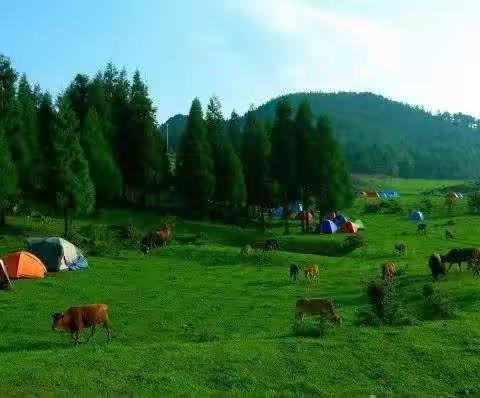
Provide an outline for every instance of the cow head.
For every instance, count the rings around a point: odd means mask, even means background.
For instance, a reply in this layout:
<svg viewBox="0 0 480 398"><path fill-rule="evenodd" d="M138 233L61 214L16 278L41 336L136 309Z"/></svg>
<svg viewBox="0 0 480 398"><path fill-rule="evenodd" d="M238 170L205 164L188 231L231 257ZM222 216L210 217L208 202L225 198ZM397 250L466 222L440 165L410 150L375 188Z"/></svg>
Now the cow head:
<svg viewBox="0 0 480 398"><path fill-rule="evenodd" d="M57 330L61 328L61 324L64 316L64 313L53 313L52 316L53 323L52 324L52 330Z"/></svg>

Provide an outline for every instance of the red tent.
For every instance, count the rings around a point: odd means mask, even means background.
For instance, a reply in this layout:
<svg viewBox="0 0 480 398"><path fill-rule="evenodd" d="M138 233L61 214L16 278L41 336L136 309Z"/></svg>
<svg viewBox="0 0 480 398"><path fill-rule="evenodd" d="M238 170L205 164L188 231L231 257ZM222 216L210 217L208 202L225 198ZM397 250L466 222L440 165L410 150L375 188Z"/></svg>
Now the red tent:
<svg viewBox="0 0 480 398"><path fill-rule="evenodd" d="M354 223L350 221L348 221L344 223L342 227L342 232L349 233L357 233L358 231L358 226Z"/></svg>

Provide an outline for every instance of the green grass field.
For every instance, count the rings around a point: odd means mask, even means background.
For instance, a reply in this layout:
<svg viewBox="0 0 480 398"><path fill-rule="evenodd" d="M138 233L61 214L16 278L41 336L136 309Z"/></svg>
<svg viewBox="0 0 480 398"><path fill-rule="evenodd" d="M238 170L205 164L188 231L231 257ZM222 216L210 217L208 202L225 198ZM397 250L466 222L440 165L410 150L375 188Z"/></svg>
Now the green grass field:
<svg viewBox="0 0 480 398"><path fill-rule="evenodd" d="M425 237L416 235L416 224L408 221L405 215L363 215L365 199L357 200L353 208L344 213L365 223L366 246L342 257L329 257L312 254L345 236L302 235L297 225L292 236L283 239L280 225L272 225L266 236L280 235L282 251L275 253L240 256L241 245L263 238L259 231L199 222L177 222L175 234L204 232L209 243L199 246L174 243L145 257L133 250L125 250L116 258L90 257L88 271L50 274L44 280L18 280L12 292L0 292L0 396L118 395L153 396L160 394L184 395L315 396L359 396L397 394L420 396L449 396L480 392L480 281L465 270L461 274L456 267L438 284L441 292L450 296L458 308L457 318L445 321L426 321L421 319L422 286L432 280L426 262L433 251L444 252L453 247L480 246L480 218L469 216L464 203L459 203L453 214L445 215L442 197L436 197L433 214L428 215L429 234ZM380 263L391 259L406 270L402 299L409 313L418 319L414 326L359 327L354 324L358 313L368 308L363 283L378 276ZM101 329L88 344L70 345L67 334L51 331L50 314L73 305L100 302L109 304L114 338L108 344ZM292 330L295 299L303 297L332 297L343 320L342 326L331 328L325 337L297 337ZM25 236L61 233L61 219L45 227L20 217L9 218L16 234L4 234L0 239L0 254L25 247ZM387 186L408 191L400 200L407 210L420 202L421 193L445 182L390 180ZM103 223L123 223L130 219L143 230L158 224L160 218L154 214L113 210L104 213ZM288 266L293 260L302 264L317 263L321 269L318 283L293 282L288 279ZM392 253L395 242L405 242L409 249L407 255L400 257ZM454 241L444 239L445 223L453 219Z"/></svg>

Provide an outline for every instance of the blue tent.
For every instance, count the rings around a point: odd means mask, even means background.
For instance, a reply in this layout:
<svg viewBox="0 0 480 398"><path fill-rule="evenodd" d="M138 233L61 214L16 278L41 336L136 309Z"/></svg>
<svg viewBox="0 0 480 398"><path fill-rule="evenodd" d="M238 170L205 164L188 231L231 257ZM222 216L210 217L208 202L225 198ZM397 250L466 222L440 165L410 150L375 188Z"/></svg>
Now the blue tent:
<svg viewBox="0 0 480 398"><path fill-rule="evenodd" d="M297 201L298 202L292 202L290 205L290 210L294 213L298 213L302 211L303 211L303 205L302 203Z"/></svg>
<svg viewBox="0 0 480 398"><path fill-rule="evenodd" d="M338 231L338 227L333 221L329 220L323 220L322 223L317 226L316 231L316 232L328 234L332 234Z"/></svg>
<svg viewBox="0 0 480 398"><path fill-rule="evenodd" d="M279 217L283 217L284 214L283 207L278 207L274 208L272 212L274 216Z"/></svg>
<svg viewBox="0 0 480 398"><path fill-rule="evenodd" d="M340 214L341 215L337 215L333 220L333 222L338 226L336 227L341 228L349 219L346 217Z"/></svg>
<svg viewBox="0 0 480 398"><path fill-rule="evenodd" d="M413 221L422 221L424 220L424 216L422 212L420 211L415 210L413 211L412 211L409 218Z"/></svg>

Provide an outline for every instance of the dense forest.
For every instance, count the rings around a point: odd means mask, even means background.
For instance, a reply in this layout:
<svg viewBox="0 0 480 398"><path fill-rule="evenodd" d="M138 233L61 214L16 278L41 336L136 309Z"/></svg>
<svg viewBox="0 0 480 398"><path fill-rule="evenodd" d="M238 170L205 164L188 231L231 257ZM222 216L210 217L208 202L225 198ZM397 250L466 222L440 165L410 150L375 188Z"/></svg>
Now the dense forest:
<svg viewBox="0 0 480 398"><path fill-rule="evenodd" d="M267 121L273 119L277 103L283 99L287 99L295 112L304 100L308 101L315 116L326 114L331 121L334 132L344 151L350 170L355 173L382 174L405 177L444 178L477 178L480 167L480 128L478 120L468 115L443 113L433 114L422 109L397 102L369 93L341 93L297 93L274 99L259 107L255 112L260 119ZM177 115L168 120L171 149L176 150L185 122L185 116ZM161 130L165 133L166 123Z"/></svg>
<svg viewBox="0 0 480 398"><path fill-rule="evenodd" d="M174 203L183 214L203 218L216 216L227 222L236 222L240 219L257 219L263 229L265 212L282 203L286 221L290 202L302 199L306 207L324 212L340 209L351 204L353 197L351 181L341 150L334 137L331 121L325 116L314 115L307 98L294 109L286 97L274 106L272 118L267 121L259 117L259 111L253 108L242 118L233 113L228 120L224 118L219 100L213 96L204 110L198 99L194 99L188 116L182 120L174 157L169 156L150 96L138 70L130 77L110 63L93 77L77 74L64 91L55 99L38 85L32 86L25 75L18 75L7 56L0 56L0 223L5 226L7 213L27 198L50 203L54 211L64 214L66 236L72 231L72 221L75 215L97 213L104 207L113 204L131 204L144 207L159 207L167 202ZM288 233L288 221L284 226Z"/></svg>

